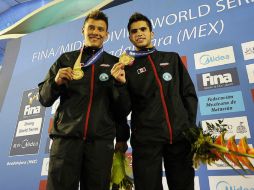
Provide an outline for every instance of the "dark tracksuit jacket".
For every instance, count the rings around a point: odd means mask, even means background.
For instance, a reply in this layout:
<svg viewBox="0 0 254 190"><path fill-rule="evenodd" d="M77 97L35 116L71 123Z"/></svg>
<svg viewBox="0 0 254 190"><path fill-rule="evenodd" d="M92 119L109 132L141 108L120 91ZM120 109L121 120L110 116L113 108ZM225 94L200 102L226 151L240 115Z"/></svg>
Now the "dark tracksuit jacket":
<svg viewBox="0 0 254 190"><path fill-rule="evenodd" d="M117 58L105 52L102 55L92 66L84 67L82 69L84 73L84 77L79 80L75 80L69 81L67 85L57 86L54 80L57 73L60 68L71 67L72 69L79 55L80 51L73 51L61 55L51 67L44 81L39 84L39 99L42 105L47 107L52 105L57 98L60 97L60 104L55 114L53 128L50 133L50 137L54 137L81 138L91 140L112 140L115 138L117 129L117 141L126 141L129 137L129 130L127 124L125 123L125 119L120 119L117 114L120 113L113 108L117 107L114 103L112 78L110 74L111 67L119 60ZM82 63L86 62L98 50L87 47L84 48L81 60Z"/></svg>
<svg viewBox="0 0 254 190"><path fill-rule="evenodd" d="M155 51L149 55L140 57L136 57L133 64L125 67L126 77L127 81L126 85L118 87L119 96L122 97L122 104L126 106L124 109L126 113L132 111L131 119L132 137L133 142L144 144L167 142L173 143L183 139L183 131L190 127L196 127L196 119L197 105L198 101L193 83L189 75L178 54L173 52L167 52Z"/></svg>

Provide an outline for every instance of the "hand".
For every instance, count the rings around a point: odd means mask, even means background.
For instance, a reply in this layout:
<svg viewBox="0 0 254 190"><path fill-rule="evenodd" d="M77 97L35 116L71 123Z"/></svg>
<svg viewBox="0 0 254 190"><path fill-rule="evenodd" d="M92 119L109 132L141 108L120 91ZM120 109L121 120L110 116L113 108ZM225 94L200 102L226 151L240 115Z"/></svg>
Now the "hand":
<svg viewBox="0 0 254 190"><path fill-rule="evenodd" d="M115 147L115 152L121 151L119 152L125 153L127 151L128 147L127 142L116 142Z"/></svg>
<svg viewBox="0 0 254 190"><path fill-rule="evenodd" d="M60 85L65 84L69 81L72 80L72 68L68 67L67 68L63 68L59 69L57 74L55 78L55 81L57 85Z"/></svg>
<svg viewBox="0 0 254 190"><path fill-rule="evenodd" d="M119 62L115 64L111 70L111 74L115 79L121 83L124 83L122 84L126 83L126 80L124 66L126 66L122 63Z"/></svg>

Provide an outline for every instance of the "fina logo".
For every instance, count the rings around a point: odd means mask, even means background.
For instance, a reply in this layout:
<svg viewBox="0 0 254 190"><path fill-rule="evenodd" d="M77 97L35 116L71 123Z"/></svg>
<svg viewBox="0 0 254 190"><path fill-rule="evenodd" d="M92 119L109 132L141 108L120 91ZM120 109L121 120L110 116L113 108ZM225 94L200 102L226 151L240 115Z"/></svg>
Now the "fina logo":
<svg viewBox="0 0 254 190"><path fill-rule="evenodd" d="M31 115L38 114L41 112L41 106L30 106L35 102L33 101L38 101L39 99L39 92L33 93L34 92L30 92L30 94L29 92L27 96L28 100L28 105L26 105L24 111L24 115L27 116Z"/></svg>
<svg viewBox="0 0 254 190"><path fill-rule="evenodd" d="M238 75L237 70L236 68L231 68L227 69L208 72L200 74L197 75L198 89L201 90L206 90L218 88L222 88L231 86L235 86L240 84Z"/></svg>
<svg viewBox="0 0 254 190"><path fill-rule="evenodd" d="M27 116L37 114L39 114L41 110L41 107L39 106L31 107L32 103L33 105L34 100L38 101L39 99L39 92L38 92L34 94L31 91L28 95L28 105L26 105L24 111L24 115Z"/></svg>
<svg viewBox="0 0 254 190"><path fill-rule="evenodd" d="M233 82L231 73L228 73L216 75L211 76L210 72L202 75L203 83L203 84L205 87L208 86L208 82L211 85L225 84Z"/></svg>
<svg viewBox="0 0 254 190"><path fill-rule="evenodd" d="M216 186L216 190L254 190L254 188L249 188L241 186L242 185L238 186L232 185L225 181L222 181L218 182Z"/></svg>
<svg viewBox="0 0 254 190"><path fill-rule="evenodd" d="M31 107L30 105L26 105L24 111L24 115L27 116L31 115L38 114L40 113L41 107L39 106Z"/></svg>
<svg viewBox="0 0 254 190"><path fill-rule="evenodd" d="M223 55L225 56L220 55L216 56L211 56L207 54L203 55L200 57L200 63L203 65L207 65L214 62L218 61L229 60L230 58L230 56L228 55Z"/></svg>

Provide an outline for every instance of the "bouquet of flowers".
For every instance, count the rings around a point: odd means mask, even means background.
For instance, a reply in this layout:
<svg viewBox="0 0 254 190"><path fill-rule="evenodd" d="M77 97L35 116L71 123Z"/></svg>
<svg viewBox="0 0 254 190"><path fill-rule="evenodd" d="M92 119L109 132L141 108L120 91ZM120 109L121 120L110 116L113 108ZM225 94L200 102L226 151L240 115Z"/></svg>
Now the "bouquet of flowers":
<svg viewBox="0 0 254 190"><path fill-rule="evenodd" d="M131 160L123 153L119 151L114 154L113 161L111 176L111 189L114 190L132 190L133 186L133 181L132 168L130 167L131 163Z"/></svg>
<svg viewBox="0 0 254 190"><path fill-rule="evenodd" d="M186 133L185 131L185 136L191 141L192 145L192 150L194 154L193 161L195 169L201 164L208 164L210 165L216 161L221 160L233 169L238 173L243 175L237 171L234 167L234 165L240 167L238 168L242 169L246 174L247 172L244 166L250 170L254 172L254 167L248 158L254 158L254 148L249 147L246 136L240 139L238 145L237 145L235 140L235 136L231 136L227 141L225 138L227 124L224 124L222 119L217 121L219 122L214 125L207 122L206 123L208 131L202 129L201 125L196 128L190 128ZM213 135L213 132L217 132L220 134L217 137Z"/></svg>

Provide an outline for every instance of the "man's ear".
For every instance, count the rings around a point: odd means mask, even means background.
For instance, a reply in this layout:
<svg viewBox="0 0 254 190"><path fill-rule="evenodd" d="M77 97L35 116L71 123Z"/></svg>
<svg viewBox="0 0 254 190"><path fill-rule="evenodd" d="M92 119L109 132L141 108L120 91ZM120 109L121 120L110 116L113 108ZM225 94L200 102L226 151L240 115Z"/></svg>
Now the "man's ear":
<svg viewBox="0 0 254 190"><path fill-rule="evenodd" d="M82 35L84 35L84 28L83 26L81 31Z"/></svg>
<svg viewBox="0 0 254 190"><path fill-rule="evenodd" d="M154 32L151 32L151 39L155 38L154 37Z"/></svg>
<svg viewBox="0 0 254 190"><path fill-rule="evenodd" d="M103 39L103 41L106 41L108 37L109 33L110 32L107 32Z"/></svg>
<svg viewBox="0 0 254 190"><path fill-rule="evenodd" d="M133 42L130 36L129 35L129 39L132 44Z"/></svg>

